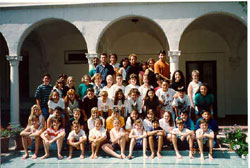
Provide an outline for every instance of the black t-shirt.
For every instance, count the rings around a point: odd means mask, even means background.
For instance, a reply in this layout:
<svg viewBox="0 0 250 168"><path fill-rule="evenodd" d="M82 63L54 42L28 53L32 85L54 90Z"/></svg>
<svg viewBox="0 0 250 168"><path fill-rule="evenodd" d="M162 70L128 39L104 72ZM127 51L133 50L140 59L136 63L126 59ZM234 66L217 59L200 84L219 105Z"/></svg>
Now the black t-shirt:
<svg viewBox="0 0 250 168"><path fill-rule="evenodd" d="M90 119L91 114L91 110L93 107L97 107L97 104L98 100L96 96L95 95L93 99L89 99L86 95L83 99L83 100L80 107L82 109L84 109L88 119L89 117Z"/></svg>

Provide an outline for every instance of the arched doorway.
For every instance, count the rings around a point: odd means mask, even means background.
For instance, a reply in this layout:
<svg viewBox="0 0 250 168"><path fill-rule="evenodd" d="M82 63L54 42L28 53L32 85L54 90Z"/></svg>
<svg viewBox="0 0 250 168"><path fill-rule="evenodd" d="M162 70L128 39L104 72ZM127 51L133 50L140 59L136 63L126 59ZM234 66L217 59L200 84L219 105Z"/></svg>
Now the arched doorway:
<svg viewBox="0 0 250 168"><path fill-rule="evenodd" d="M1 92L0 96L1 102L0 106L1 110L1 114L5 114L6 117L6 113L9 113L10 103L10 70L9 61L7 61L6 56L7 55L9 55L9 51L6 40L5 39L2 33L0 33L0 68L1 66L0 77L1 80L0 85L0 92Z"/></svg>
<svg viewBox="0 0 250 168"><path fill-rule="evenodd" d="M28 34L20 40L23 41L20 45L20 53L23 57L23 61L20 64L20 94L21 100L26 98L33 97L36 89L38 85L42 83L41 78L42 74L46 72L51 74L52 79L51 84L54 85L57 78L60 73L64 73L70 76L75 76L76 86L77 87L83 74L88 72L88 63L85 57L85 53L87 53L87 45L85 40L80 31L72 24L64 20L58 19L52 19L46 19L38 22L31 26L24 34Z"/></svg>
<svg viewBox="0 0 250 168"><path fill-rule="evenodd" d="M120 18L110 23L101 35L98 42L97 51L99 53L105 52L108 53L116 53L119 59L126 57L130 54L133 53L137 54L138 58L138 61L144 61L149 58L153 58L157 59L157 53L162 49L168 51L169 49L168 41L163 31L159 25L153 21L147 18L139 16L128 16L126 17Z"/></svg>
<svg viewBox="0 0 250 168"><path fill-rule="evenodd" d="M180 58L180 66L186 75L187 83L189 83L191 79L191 71L194 69L198 69L201 73L201 81L208 83L216 98L215 110L218 117L225 117L226 115L247 114L247 28L239 19L228 14L222 13L214 13L205 15L193 21L185 30L181 38L179 47L182 52L182 56ZM241 84L239 89L239 80Z"/></svg>

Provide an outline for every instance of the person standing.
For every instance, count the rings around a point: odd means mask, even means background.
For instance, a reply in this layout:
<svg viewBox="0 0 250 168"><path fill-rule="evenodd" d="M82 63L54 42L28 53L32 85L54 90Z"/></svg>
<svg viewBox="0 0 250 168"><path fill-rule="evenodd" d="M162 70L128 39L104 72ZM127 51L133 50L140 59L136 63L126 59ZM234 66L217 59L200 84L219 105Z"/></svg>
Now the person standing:
<svg viewBox="0 0 250 168"><path fill-rule="evenodd" d="M159 59L154 65L154 70L155 74L159 74L161 77L165 78L170 79L170 66L167 62L166 64L166 52L165 50L161 50L159 53Z"/></svg>
<svg viewBox="0 0 250 168"><path fill-rule="evenodd" d="M108 57L106 53L102 53L100 57L101 63L102 64L99 64L96 68L96 73L97 73L101 74L102 78L102 83L101 81L102 86L106 86L107 85L106 78L109 75L114 75L115 73L113 67L113 66L108 63Z"/></svg>
<svg viewBox="0 0 250 168"><path fill-rule="evenodd" d="M138 75L139 77L139 72L140 72L142 68L141 69L140 63L137 62L137 58L136 54L130 54L129 57L130 64L126 71L127 71L126 74L126 81L128 82L130 78L130 75L134 73L135 74L137 75L137 85L139 85L139 80Z"/></svg>
<svg viewBox="0 0 250 168"><path fill-rule="evenodd" d="M35 94L36 102L39 107L42 111L42 114L46 120L47 120L47 119L49 115L48 104L49 96L53 87L50 83L51 78L50 74L46 73L42 76L42 79L43 83L37 87Z"/></svg>

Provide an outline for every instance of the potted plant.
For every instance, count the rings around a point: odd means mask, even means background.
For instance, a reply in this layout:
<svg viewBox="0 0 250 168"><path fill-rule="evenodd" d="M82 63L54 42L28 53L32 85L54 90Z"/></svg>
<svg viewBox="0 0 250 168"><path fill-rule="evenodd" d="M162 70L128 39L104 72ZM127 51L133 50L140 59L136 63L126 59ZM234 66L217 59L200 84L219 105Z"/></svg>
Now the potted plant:
<svg viewBox="0 0 250 168"><path fill-rule="evenodd" d="M21 138L20 134L24 129L22 127L18 126L13 126L11 125L9 126L11 130L11 134L10 136L14 139L15 143L15 150L23 150L22 142L22 138Z"/></svg>
<svg viewBox="0 0 250 168"><path fill-rule="evenodd" d="M246 138L247 140L247 136L246 134L239 126L235 125L233 127L224 129L224 130L226 137L224 141L224 142L229 144L230 145L230 149L234 150L241 158L245 159L247 157L248 153L248 144Z"/></svg>
<svg viewBox="0 0 250 168"><path fill-rule="evenodd" d="M9 128L6 129L1 126L0 127L0 133L1 149L1 153L5 153L9 151L9 140L11 132L11 130L9 130Z"/></svg>

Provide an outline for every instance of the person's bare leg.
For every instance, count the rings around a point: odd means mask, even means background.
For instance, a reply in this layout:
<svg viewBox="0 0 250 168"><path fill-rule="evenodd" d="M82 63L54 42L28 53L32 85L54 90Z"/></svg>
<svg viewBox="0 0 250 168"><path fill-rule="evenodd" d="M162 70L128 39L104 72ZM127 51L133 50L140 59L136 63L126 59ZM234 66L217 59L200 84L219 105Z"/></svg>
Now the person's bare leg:
<svg viewBox="0 0 250 168"><path fill-rule="evenodd" d="M59 161L60 160L63 159L63 155L62 157L61 153L63 142L64 137L63 139L63 137L57 140L57 142L58 154L57 152L58 156Z"/></svg>
<svg viewBox="0 0 250 168"><path fill-rule="evenodd" d="M132 157L133 149L136 143L136 142L135 138L131 138L129 150L129 155L126 157L129 159L133 158Z"/></svg>
<svg viewBox="0 0 250 168"><path fill-rule="evenodd" d="M95 151L96 144L93 142L91 144L91 149L92 155L89 157L92 159L94 159Z"/></svg>
<svg viewBox="0 0 250 168"><path fill-rule="evenodd" d="M43 140L44 147L45 153L46 154L42 156L41 159L44 159L49 157L49 149L50 145L47 141L47 143Z"/></svg>
<svg viewBox="0 0 250 168"><path fill-rule="evenodd" d="M80 143L80 148L81 152L80 159L84 159L84 153L85 149L84 146L84 142ZM81 139L81 138L80 137L80 139Z"/></svg>
<svg viewBox="0 0 250 168"><path fill-rule="evenodd" d="M151 136L149 136L149 145L151 152L151 156L149 157L153 159L155 157L154 144L154 140L153 135Z"/></svg>
<svg viewBox="0 0 250 168"><path fill-rule="evenodd" d="M143 157L147 159L149 157L146 155L147 143L147 138L145 138L147 137L143 138Z"/></svg>
<svg viewBox="0 0 250 168"><path fill-rule="evenodd" d="M69 160L72 159L73 147L70 143L69 146L69 155L67 159Z"/></svg>
<svg viewBox="0 0 250 168"><path fill-rule="evenodd" d="M94 159L97 159L98 158L98 154L100 146L102 145L103 141L101 142L97 142L96 145L95 152Z"/></svg>
<svg viewBox="0 0 250 168"><path fill-rule="evenodd" d="M119 142L120 144L121 152L121 156L123 160L126 156L125 153L126 142L126 138L124 137L122 137Z"/></svg>
<svg viewBox="0 0 250 168"><path fill-rule="evenodd" d="M177 143L177 139L176 135L172 135L172 141L176 155L177 159L182 159L182 157L179 152L178 149Z"/></svg>
<svg viewBox="0 0 250 168"><path fill-rule="evenodd" d="M115 152L114 151L113 147L109 144L104 144L102 147L103 151L114 157L121 159L121 155L120 155Z"/></svg>
<svg viewBox="0 0 250 168"><path fill-rule="evenodd" d="M213 160L212 152L213 148L213 143L214 139L213 138L209 138L208 142L209 140L209 153L208 157L209 155L209 160Z"/></svg>
<svg viewBox="0 0 250 168"><path fill-rule="evenodd" d="M189 149L189 158L191 159L195 158L193 156L193 143L192 136L189 135L188 137Z"/></svg>
<svg viewBox="0 0 250 168"><path fill-rule="evenodd" d="M28 143L29 139L28 141L29 137L25 136L21 136L22 138L22 143L25 153L22 158L23 159L27 159L29 156L28 150L29 142Z"/></svg>
<svg viewBox="0 0 250 168"><path fill-rule="evenodd" d="M201 139L197 139L198 144L200 152L200 160L202 160L203 162L204 158L203 147L203 138L199 138Z"/></svg>
<svg viewBox="0 0 250 168"><path fill-rule="evenodd" d="M159 136L158 141L158 145L157 156L160 160L162 157L162 156L160 152L161 152L163 144L163 136Z"/></svg>
<svg viewBox="0 0 250 168"><path fill-rule="evenodd" d="M41 140L40 136L36 136L35 139L35 152L32 156L32 157L30 158L35 159L37 158L40 145L40 140Z"/></svg>

